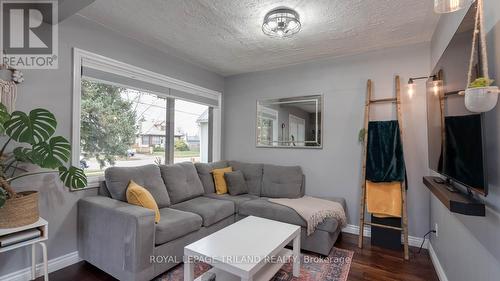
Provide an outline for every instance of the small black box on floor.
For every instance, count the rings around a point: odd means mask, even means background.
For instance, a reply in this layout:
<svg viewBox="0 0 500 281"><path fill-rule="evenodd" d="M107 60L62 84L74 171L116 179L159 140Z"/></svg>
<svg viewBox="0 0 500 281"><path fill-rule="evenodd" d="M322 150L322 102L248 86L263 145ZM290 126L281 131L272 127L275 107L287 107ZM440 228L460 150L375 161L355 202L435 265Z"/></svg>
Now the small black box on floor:
<svg viewBox="0 0 500 281"><path fill-rule="evenodd" d="M371 228L371 245L377 246L393 250L402 250L401 235L402 231L391 229L373 226ZM371 222L390 226L401 227L401 218L379 218L371 215Z"/></svg>

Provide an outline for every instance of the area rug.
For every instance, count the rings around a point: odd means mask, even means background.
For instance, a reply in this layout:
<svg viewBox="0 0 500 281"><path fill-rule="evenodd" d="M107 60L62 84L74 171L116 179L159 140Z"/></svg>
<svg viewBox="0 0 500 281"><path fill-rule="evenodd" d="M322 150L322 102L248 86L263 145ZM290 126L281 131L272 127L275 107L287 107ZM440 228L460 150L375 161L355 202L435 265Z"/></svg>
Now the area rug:
<svg viewBox="0 0 500 281"><path fill-rule="evenodd" d="M334 247L328 257L318 257L317 255L309 254L301 254L301 263L300 278L293 277L292 270L292 264L290 263L285 264L271 280L274 281L346 281L348 276L354 252L352 251L336 248ZM164 274L156 278L155 281L183 281L183 264L178 265ZM195 277L199 276L203 273L209 270L212 266L200 262L195 264Z"/></svg>

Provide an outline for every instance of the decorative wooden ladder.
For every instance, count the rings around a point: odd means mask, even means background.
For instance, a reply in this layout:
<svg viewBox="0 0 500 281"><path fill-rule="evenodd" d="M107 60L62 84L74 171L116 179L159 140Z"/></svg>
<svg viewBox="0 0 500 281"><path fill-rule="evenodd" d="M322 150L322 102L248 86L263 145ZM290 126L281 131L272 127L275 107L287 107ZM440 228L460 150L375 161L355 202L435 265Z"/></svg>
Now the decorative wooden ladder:
<svg viewBox="0 0 500 281"><path fill-rule="evenodd" d="M366 164L368 135L368 127L370 119L370 107L372 104L383 103L395 103L397 107L397 120L399 125L400 139L403 144L403 128L402 119L401 98L400 77L396 75L395 79L396 97L392 98L372 99L372 80L367 80L367 93L365 105L364 130L364 143L363 156L362 177L362 181L361 185L362 191L360 210L359 236L358 245L359 248L363 248L364 226L367 225L403 231L404 247L404 259L409 260L408 231L408 225L406 191L406 183L401 181L402 201L402 227L398 227L369 222L365 222L366 202Z"/></svg>

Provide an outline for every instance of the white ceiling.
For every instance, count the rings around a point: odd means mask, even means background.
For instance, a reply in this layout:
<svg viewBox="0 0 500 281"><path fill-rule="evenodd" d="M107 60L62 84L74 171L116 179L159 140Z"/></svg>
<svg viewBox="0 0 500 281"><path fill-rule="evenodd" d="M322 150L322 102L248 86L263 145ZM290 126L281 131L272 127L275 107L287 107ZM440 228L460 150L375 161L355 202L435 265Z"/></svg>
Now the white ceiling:
<svg viewBox="0 0 500 281"><path fill-rule="evenodd" d="M98 0L78 13L89 19L166 52L174 54L203 67L225 76L274 68L329 57L337 57L356 54L372 50L429 41L437 23L438 17L433 11L432 0L263 0L149 0L145 1L133 0ZM301 15L302 30L292 38L284 39L269 38L261 32L261 26L264 15L270 10L280 6L286 6L294 9Z"/></svg>

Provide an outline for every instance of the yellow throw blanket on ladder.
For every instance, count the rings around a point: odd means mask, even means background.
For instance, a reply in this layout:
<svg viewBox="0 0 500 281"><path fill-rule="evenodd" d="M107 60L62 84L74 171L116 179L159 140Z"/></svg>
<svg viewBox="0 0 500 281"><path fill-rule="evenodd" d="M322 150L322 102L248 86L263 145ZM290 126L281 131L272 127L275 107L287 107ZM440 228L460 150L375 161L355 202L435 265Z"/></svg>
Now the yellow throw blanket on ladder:
<svg viewBox="0 0 500 281"><path fill-rule="evenodd" d="M366 195L367 211L377 217L402 217L402 199L401 182L376 182L366 181Z"/></svg>

